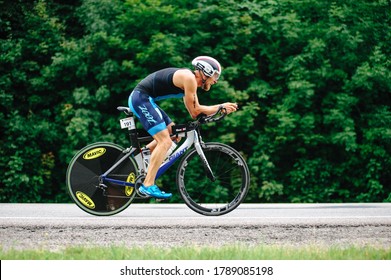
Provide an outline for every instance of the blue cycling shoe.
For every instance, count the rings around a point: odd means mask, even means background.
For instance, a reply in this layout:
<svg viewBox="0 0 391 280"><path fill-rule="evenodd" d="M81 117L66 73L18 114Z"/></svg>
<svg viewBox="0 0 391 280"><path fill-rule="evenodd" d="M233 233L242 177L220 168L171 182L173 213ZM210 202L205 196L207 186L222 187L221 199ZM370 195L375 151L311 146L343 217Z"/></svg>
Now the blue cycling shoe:
<svg viewBox="0 0 391 280"><path fill-rule="evenodd" d="M172 194L170 193L165 193L165 192L160 190L156 185L153 185L149 187L144 187L146 186L142 185L139 187L139 191L144 194L155 198L164 199L168 199L172 197Z"/></svg>

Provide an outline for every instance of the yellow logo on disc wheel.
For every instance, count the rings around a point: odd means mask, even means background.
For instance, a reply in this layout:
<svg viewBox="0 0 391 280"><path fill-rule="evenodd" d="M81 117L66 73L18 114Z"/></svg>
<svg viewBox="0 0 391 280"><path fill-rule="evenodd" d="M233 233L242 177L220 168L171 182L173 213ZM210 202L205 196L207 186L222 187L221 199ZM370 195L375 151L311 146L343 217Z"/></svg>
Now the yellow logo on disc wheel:
<svg viewBox="0 0 391 280"><path fill-rule="evenodd" d="M97 158L103 155L106 151L106 149L102 147L98 148L97 148L87 151L83 156L83 157L85 160L89 160Z"/></svg>
<svg viewBox="0 0 391 280"><path fill-rule="evenodd" d="M134 173L132 171L132 174L131 172L127 178L126 182L133 183L134 185L136 178L136 177ZM127 196L131 196L132 192L133 194L134 188L134 187L129 186L125 186L125 195Z"/></svg>
<svg viewBox="0 0 391 280"><path fill-rule="evenodd" d="M85 206L91 209L93 209L95 208L95 204L94 203L90 197L84 193L80 191L77 191L76 194L77 199Z"/></svg>

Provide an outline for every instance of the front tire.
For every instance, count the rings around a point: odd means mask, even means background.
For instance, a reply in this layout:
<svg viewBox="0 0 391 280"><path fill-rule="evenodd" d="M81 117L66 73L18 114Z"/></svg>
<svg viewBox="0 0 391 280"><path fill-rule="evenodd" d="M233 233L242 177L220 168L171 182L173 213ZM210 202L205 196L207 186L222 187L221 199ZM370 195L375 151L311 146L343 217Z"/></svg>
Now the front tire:
<svg viewBox="0 0 391 280"><path fill-rule="evenodd" d="M250 183L250 175L248 167L245 161L238 151L227 145L219 143L206 143L203 147L203 151L216 180L213 182L206 176L203 163L195 148L185 155L178 168L177 175L177 184L179 192L187 206L196 212L203 215L212 216L224 215L230 212L240 205L245 198L248 192Z"/></svg>

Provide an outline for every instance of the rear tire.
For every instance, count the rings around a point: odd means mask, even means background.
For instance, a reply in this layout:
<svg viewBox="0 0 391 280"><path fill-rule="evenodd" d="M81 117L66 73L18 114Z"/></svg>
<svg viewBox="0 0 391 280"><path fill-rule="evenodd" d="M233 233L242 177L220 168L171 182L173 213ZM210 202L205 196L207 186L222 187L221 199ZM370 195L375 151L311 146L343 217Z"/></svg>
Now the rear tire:
<svg viewBox="0 0 391 280"><path fill-rule="evenodd" d="M122 186L106 182L104 186L100 185L100 176L112 167L118 160L124 156L123 148L115 144L107 142L98 142L87 146L77 152L69 164L66 175L66 182L67 188L72 199L78 207L89 214L101 216L107 216L116 214L127 208L131 203L136 193L135 188L127 186ZM108 177L129 182L134 184L138 175L135 161L131 157L122 163L108 175Z"/></svg>

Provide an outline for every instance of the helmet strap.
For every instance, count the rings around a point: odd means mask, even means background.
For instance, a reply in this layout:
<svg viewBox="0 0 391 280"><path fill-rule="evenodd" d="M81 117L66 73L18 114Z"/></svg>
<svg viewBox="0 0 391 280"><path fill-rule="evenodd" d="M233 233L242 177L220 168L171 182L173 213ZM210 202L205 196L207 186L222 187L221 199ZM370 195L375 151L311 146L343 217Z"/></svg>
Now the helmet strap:
<svg viewBox="0 0 391 280"><path fill-rule="evenodd" d="M199 69L200 76L201 74L202 85L203 87L205 83L208 78L204 79L203 76L204 75L202 71L200 70Z"/></svg>

